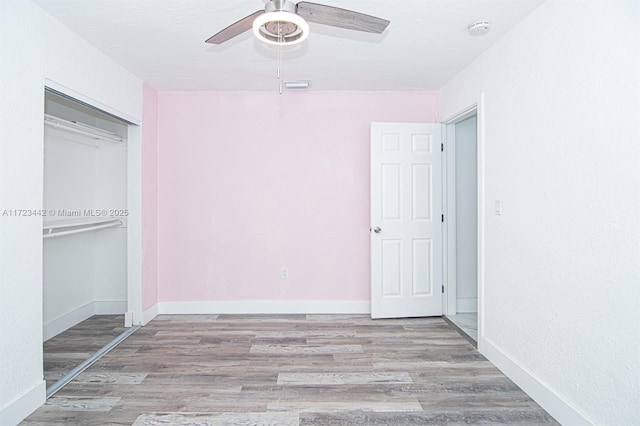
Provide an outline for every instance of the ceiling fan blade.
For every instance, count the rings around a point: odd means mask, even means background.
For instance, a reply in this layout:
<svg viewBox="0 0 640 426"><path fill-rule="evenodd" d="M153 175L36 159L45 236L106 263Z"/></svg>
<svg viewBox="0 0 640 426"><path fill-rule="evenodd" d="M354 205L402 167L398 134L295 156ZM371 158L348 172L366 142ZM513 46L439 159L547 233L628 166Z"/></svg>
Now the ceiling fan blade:
<svg viewBox="0 0 640 426"><path fill-rule="evenodd" d="M307 21L353 30L381 34L386 28L391 21L345 9L310 2L302 1L297 4L297 13Z"/></svg>
<svg viewBox="0 0 640 426"><path fill-rule="evenodd" d="M206 43L216 44L220 44L229 40L239 35L252 28L253 22L255 18L264 13L264 10L260 10L236 22L222 30L206 40Z"/></svg>

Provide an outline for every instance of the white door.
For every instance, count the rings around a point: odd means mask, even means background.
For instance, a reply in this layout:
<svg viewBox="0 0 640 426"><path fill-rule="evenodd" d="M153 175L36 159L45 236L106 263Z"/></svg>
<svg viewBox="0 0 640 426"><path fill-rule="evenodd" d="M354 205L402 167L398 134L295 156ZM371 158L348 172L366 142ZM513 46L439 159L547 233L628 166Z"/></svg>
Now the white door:
<svg viewBox="0 0 640 426"><path fill-rule="evenodd" d="M397 123L371 123L371 274L371 317L376 318L438 316L442 314L442 234L441 203L442 194L441 175L441 126L437 124Z"/></svg>

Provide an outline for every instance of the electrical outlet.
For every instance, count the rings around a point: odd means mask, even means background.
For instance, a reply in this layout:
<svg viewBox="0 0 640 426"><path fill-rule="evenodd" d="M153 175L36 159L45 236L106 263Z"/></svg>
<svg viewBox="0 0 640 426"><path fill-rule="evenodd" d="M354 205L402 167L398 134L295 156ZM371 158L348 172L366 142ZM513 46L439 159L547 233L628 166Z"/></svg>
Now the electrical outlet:
<svg viewBox="0 0 640 426"><path fill-rule="evenodd" d="M288 279L289 277L289 273L288 268L284 267L281 270L281 278L284 279Z"/></svg>
<svg viewBox="0 0 640 426"><path fill-rule="evenodd" d="M494 205L494 209L495 215L501 215L502 213L502 204L501 200L495 200Z"/></svg>

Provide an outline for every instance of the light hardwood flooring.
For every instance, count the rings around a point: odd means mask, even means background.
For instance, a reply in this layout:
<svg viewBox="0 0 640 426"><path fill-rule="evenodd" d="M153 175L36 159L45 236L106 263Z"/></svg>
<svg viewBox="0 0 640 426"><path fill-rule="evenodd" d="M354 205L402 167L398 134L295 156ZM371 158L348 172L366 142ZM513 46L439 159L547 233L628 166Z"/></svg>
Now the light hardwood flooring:
<svg viewBox="0 0 640 426"><path fill-rule="evenodd" d="M119 335L125 330L123 315L95 315L43 343L44 373L47 388L65 375Z"/></svg>
<svg viewBox="0 0 640 426"><path fill-rule="evenodd" d="M461 333L468 338L467 340L471 339L472 344L474 344L477 348L477 338L478 332L477 327L477 313L460 313L453 315L449 315L443 318Z"/></svg>
<svg viewBox="0 0 640 426"><path fill-rule="evenodd" d="M414 425L441 424L557 424L551 417L440 318L376 320L356 315L161 315L135 333L55 395L25 421L25 425L77 424L82 425L168 425L187 424L210 425Z"/></svg>

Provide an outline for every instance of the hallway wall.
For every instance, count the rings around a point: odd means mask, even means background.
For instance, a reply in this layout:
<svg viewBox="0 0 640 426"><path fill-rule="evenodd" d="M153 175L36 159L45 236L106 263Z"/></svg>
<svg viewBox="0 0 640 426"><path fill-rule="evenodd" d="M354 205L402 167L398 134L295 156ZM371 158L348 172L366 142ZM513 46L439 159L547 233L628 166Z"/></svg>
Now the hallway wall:
<svg viewBox="0 0 640 426"><path fill-rule="evenodd" d="M634 424L640 415L640 333L637 310L640 299L640 138L640 91L639 34L640 14L630 1L570 1L548 0L440 90L440 118L445 119L485 97L480 116L484 148L481 152L485 190L479 206L483 219L481 232L484 236L483 291L484 326L478 348L564 424ZM502 200L502 215L494 215L494 200Z"/></svg>

